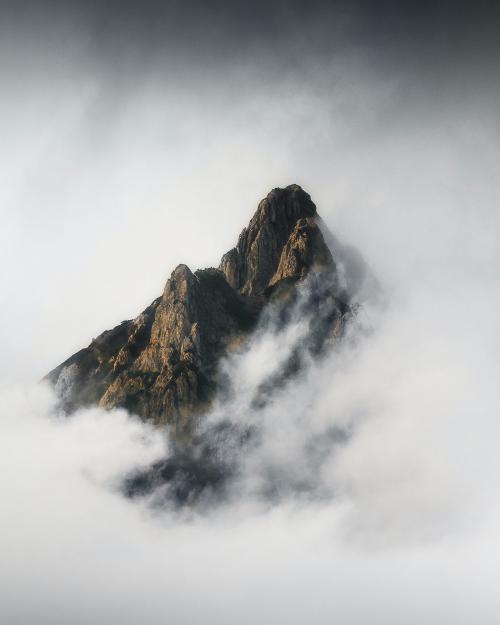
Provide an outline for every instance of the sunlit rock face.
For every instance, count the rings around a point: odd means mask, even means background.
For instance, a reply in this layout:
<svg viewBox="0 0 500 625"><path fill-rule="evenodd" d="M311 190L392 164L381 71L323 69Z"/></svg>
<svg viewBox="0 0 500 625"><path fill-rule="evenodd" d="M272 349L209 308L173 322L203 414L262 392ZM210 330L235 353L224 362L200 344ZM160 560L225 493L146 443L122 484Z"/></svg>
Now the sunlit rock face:
<svg viewBox="0 0 500 625"><path fill-rule="evenodd" d="M236 247L223 256L220 267L230 285L245 295L262 295L269 285L278 267L281 256L299 220L316 216L316 208L309 195L297 185L291 185L283 189L274 189L260 202L257 210L247 227L241 233Z"/></svg>
<svg viewBox="0 0 500 625"><path fill-rule="evenodd" d="M97 404L105 408L122 407L157 425L169 425L172 433L182 436L191 432L198 416L207 409L221 383L219 364L222 357L232 349L245 343L267 308L279 306L285 324L286 309L296 298L297 287L310 275L312 287L309 305L317 311L315 323L311 324L311 342L316 352L325 344L341 335L350 309L340 296L334 250L328 248L318 223L316 208L309 195L296 185L272 190L260 203L248 226L240 234L237 245L223 256L219 267L192 272L186 265L180 265L174 270L161 295L137 317L106 331L47 375L47 379L59 389L62 406L69 413L80 407ZM298 368L292 363L289 367L290 373Z"/></svg>

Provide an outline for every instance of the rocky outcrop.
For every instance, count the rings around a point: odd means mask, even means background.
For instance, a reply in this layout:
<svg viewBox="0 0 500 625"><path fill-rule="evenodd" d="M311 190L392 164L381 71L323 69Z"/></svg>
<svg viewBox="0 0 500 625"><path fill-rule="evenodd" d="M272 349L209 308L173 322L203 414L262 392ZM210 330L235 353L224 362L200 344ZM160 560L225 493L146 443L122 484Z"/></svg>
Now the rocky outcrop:
<svg viewBox="0 0 500 625"><path fill-rule="evenodd" d="M316 208L309 195L297 185L291 185L283 189L275 188L261 201L255 214L247 227L240 234L237 246L224 255L219 267L230 285L244 295L262 295L270 283L277 269L285 246L289 240L299 220L313 218L316 214Z"/></svg>
<svg viewBox="0 0 500 625"><path fill-rule="evenodd" d="M97 404L105 408L122 407L156 424L167 424L180 435L189 432L198 415L208 406L219 384L218 365L222 356L250 334L267 304L279 296L292 297L296 284L312 273L327 276L328 290L321 289L321 298L329 298L331 311L322 326L320 342L341 333L346 307L336 296L336 265L317 222L316 208L309 195L295 184L282 189L274 189L260 203L248 226L241 233L236 246L223 256L219 268L193 271L181 264L174 270L161 295L137 317L105 332L48 374L47 379L55 386L64 409L69 413L79 407Z"/></svg>
<svg viewBox="0 0 500 625"><path fill-rule="evenodd" d="M284 279L297 281L305 277L312 269L321 270L335 267L332 256L325 242L318 226L312 218L302 218L297 221L291 234L283 248L276 271L269 282L269 286L273 286Z"/></svg>

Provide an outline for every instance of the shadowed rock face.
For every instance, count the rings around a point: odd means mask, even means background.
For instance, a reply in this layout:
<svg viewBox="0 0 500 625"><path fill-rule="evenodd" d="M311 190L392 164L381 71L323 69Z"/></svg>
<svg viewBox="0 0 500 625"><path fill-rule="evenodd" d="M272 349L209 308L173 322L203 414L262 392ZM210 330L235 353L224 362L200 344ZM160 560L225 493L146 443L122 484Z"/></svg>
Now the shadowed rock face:
<svg viewBox="0 0 500 625"><path fill-rule="evenodd" d="M181 436L191 431L197 415L207 408L219 384L218 365L221 357L251 333L269 300L293 300L296 284L311 273L328 276L328 297L334 303L326 332L322 325L321 341L340 334L346 307L336 296L336 266L316 220L316 208L309 195L295 184L282 189L274 189L260 203L248 226L241 233L236 247L224 255L219 268L193 271L181 264L174 270L161 295L137 317L105 332L48 374L47 379L55 386L64 408L68 413L82 406L99 405L106 408L123 407L158 425L168 424L173 432Z"/></svg>

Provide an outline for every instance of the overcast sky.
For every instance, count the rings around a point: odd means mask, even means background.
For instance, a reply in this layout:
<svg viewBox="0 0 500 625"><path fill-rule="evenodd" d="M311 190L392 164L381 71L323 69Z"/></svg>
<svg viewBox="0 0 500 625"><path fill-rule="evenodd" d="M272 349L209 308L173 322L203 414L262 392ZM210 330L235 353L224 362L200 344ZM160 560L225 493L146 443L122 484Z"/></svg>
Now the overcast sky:
<svg viewBox="0 0 500 625"><path fill-rule="evenodd" d="M5 625L39 623L173 623L330 623L336 614L340 623L497 624L500 613L495 584L500 563L497 543L498 425L499 191L500 159L498 5L484 2L166 2L3 2L0 11L0 207L2 448L0 473L5 500L0 546ZM147 510L123 501L113 489L118 474L161 455L164 442L123 415L88 411L65 425L54 421L52 398L35 384L40 377L107 328L136 315L160 294L171 271L181 261L193 268L217 265L271 187L302 184L336 237L360 251L388 294L385 314L366 307L366 322L377 328L370 342L315 371L285 406L273 405L269 445L257 459L277 458L285 467L294 462L303 425L321 432L331 420L349 425L360 420L359 434L320 476L340 490L339 504L248 513L246 500L210 519L151 518ZM245 365L258 371L259 351L252 350Z"/></svg>

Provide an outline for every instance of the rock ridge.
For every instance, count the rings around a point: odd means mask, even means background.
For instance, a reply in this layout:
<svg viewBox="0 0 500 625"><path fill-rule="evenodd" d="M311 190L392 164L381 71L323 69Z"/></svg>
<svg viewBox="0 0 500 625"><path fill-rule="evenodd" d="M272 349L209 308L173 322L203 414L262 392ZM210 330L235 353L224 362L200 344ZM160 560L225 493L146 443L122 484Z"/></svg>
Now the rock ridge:
<svg viewBox="0 0 500 625"><path fill-rule="evenodd" d="M223 256L219 267L192 271L184 264L177 266L166 283L162 294L134 319L126 321L103 333L48 374L45 378L55 386L63 409L69 413L80 407L98 405L107 408L122 407L157 425L168 425L173 433L182 437L191 431L199 415L207 409L219 385L218 368L221 357L250 336L267 304L279 297L284 302L294 296L296 285L311 273L327 277L328 296L334 303L322 341L340 335L347 307L336 295L337 272L335 261L318 224L316 207L309 195L297 184L282 188L274 188L259 204L255 214L239 236L237 245Z"/></svg>

